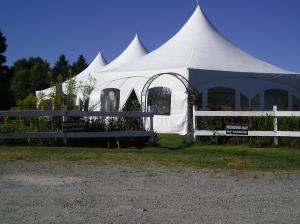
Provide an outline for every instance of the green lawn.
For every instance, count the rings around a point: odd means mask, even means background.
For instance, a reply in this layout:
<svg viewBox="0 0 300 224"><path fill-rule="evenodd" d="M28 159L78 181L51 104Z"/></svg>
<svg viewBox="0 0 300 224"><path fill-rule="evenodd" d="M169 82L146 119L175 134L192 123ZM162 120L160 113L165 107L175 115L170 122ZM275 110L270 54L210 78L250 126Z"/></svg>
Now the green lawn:
<svg viewBox="0 0 300 224"><path fill-rule="evenodd" d="M247 170L256 170L271 171L275 170L290 171L296 172L300 171L300 149L280 148L255 148L247 146L235 146L227 145L223 146L215 145L196 145L184 146L185 139L170 135L160 137L159 142L160 146L154 147L146 147L142 149L110 149L84 148L52 147L37 147L5 146L0 146L0 165L16 162L45 162L49 161L58 162L64 161L71 162L93 164L118 164L141 165L145 166L150 165L156 165L166 167L184 167L201 168L224 169Z"/></svg>

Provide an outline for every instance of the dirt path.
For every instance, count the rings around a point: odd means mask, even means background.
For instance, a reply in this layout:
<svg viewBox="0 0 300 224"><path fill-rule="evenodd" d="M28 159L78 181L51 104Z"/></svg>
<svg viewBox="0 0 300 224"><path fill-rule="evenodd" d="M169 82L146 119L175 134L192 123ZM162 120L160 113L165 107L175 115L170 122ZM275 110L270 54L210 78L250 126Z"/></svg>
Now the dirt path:
<svg viewBox="0 0 300 224"><path fill-rule="evenodd" d="M262 223L300 223L300 174L270 173L221 172L201 170L169 170L155 167L145 168L121 166L93 166L69 164L18 164L0 167L0 223L6 224L13 223L146 223Z"/></svg>

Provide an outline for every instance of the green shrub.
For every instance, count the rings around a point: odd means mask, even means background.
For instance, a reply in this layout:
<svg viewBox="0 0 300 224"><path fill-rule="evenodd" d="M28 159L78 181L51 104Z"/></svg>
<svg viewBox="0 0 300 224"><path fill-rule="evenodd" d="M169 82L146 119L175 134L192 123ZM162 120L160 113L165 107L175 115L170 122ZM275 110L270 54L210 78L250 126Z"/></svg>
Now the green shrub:
<svg viewBox="0 0 300 224"><path fill-rule="evenodd" d="M253 118L243 117L230 118L222 117L202 117L197 119L198 130L210 130L214 131L219 130L225 130L226 124L245 124L249 125L249 131L274 131L273 117L265 117L251 117ZM274 145L274 137L237 137L215 136L209 137L202 137L198 138L199 143L212 144L235 144L237 145L246 144L263 147L270 146ZM300 131L300 118L296 117L292 117L290 118L278 118L278 131ZM278 138L279 145L283 146L294 147L300 147L300 138Z"/></svg>
<svg viewBox="0 0 300 224"><path fill-rule="evenodd" d="M4 133L25 132L62 132L62 117L20 117L11 119L5 118L0 123L0 132ZM140 119L132 118L99 118L95 119L85 119L85 132L102 132L125 131L140 131L144 130L143 126L140 121ZM117 141L122 145L126 145L130 144L139 146L144 144L148 142L150 138L127 138L129 139L121 138L95 138L91 139L70 139L68 144L75 146L83 146L87 145L92 146L106 146L109 142L111 147L115 147ZM47 145L58 146L62 145L62 139L39 139L29 140L23 139L21 140L6 140L1 143L7 144L30 145ZM82 119L78 117L68 117L69 121L77 121Z"/></svg>

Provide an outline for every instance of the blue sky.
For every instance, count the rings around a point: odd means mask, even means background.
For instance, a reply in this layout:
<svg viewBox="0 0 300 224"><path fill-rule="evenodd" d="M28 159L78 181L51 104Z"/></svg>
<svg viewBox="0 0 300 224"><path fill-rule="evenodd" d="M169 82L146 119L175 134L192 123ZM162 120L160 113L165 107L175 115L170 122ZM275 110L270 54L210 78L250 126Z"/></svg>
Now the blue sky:
<svg viewBox="0 0 300 224"><path fill-rule="evenodd" d="M196 0L114 0L0 0L0 28L6 37L8 45L7 58L7 64L11 65L18 59L31 56L40 56L53 64L60 54L64 53L72 63L82 53L88 61L92 60L98 51L102 52L109 62L124 50L137 32L148 49L154 50L174 35L184 24L196 8ZM278 66L294 71L300 72L300 0L200 0L201 6L206 14L219 31L239 47L256 56Z"/></svg>

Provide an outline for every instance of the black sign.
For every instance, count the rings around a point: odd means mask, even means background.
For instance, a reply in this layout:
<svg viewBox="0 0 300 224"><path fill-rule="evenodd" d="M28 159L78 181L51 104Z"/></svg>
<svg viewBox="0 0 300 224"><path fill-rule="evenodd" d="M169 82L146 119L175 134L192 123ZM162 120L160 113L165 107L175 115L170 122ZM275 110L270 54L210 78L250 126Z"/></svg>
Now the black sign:
<svg viewBox="0 0 300 224"><path fill-rule="evenodd" d="M81 132L85 131L85 123L86 125L85 121L65 121L67 122L63 122L63 132Z"/></svg>
<svg viewBox="0 0 300 224"><path fill-rule="evenodd" d="M248 135L249 127L248 125L244 125L232 124L227 124L226 127L226 134L229 135Z"/></svg>

